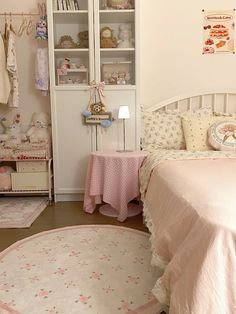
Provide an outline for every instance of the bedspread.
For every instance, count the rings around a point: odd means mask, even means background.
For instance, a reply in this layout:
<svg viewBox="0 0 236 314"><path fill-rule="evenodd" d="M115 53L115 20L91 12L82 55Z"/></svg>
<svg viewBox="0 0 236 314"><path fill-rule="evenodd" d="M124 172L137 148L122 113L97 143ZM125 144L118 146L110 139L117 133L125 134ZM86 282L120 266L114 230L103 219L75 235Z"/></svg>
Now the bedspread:
<svg viewBox="0 0 236 314"><path fill-rule="evenodd" d="M235 176L236 172L236 152L221 152L215 151L207 152L167 151L161 150L150 154L140 171L140 179L145 218L152 235L151 238L153 254L153 263L162 269L163 274L154 287L153 292L162 304L169 304L169 313L174 314L236 314L236 196Z"/></svg>

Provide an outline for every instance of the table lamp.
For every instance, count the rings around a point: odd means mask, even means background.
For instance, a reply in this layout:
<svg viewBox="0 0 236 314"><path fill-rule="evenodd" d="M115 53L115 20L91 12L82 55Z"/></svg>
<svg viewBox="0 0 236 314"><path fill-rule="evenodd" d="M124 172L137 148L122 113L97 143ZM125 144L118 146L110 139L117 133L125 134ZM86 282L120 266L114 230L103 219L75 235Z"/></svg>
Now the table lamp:
<svg viewBox="0 0 236 314"><path fill-rule="evenodd" d="M126 150L126 133L125 124L125 120L130 118L130 116L129 107L126 105L122 105L119 107L118 118L118 119L122 119L123 121L123 150L118 150L118 152L131 152L128 150Z"/></svg>

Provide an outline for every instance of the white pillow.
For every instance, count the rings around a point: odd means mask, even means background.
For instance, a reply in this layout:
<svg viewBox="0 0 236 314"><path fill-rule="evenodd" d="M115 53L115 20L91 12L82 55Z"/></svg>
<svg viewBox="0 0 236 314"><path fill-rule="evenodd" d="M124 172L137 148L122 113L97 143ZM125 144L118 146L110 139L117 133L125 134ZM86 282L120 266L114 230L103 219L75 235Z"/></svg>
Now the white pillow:
<svg viewBox="0 0 236 314"><path fill-rule="evenodd" d="M208 132L208 141L210 144L214 149L223 151L224 150L228 150L235 151L236 149L236 121L222 121L214 123L209 129Z"/></svg>

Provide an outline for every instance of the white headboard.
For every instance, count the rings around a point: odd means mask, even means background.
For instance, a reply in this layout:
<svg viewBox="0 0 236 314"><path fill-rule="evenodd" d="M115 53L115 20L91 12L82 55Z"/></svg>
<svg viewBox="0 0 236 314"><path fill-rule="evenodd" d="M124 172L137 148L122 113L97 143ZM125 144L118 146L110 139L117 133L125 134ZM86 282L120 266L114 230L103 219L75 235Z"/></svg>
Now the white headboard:
<svg viewBox="0 0 236 314"><path fill-rule="evenodd" d="M236 113L236 89L234 90L211 92L205 92L193 94L189 94L177 96L158 103L150 107L144 109L150 112L156 111L177 110L181 112L188 110L198 109L202 107L206 107L211 106L214 111L221 112ZM235 83L236 85L236 80Z"/></svg>

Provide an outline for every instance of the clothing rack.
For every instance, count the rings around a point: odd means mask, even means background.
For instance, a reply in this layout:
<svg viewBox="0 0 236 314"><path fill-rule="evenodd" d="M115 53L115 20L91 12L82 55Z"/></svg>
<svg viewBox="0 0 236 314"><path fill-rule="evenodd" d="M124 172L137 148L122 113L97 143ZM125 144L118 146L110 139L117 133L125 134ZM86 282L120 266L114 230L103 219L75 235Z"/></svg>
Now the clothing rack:
<svg viewBox="0 0 236 314"><path fill-rule="evenodd" d="M3 12L5 13L0 13L0 16L7 16L5 15L10 16L39 16L39 13L23 13L25 12L20 13L8 12Z"/></svg>

